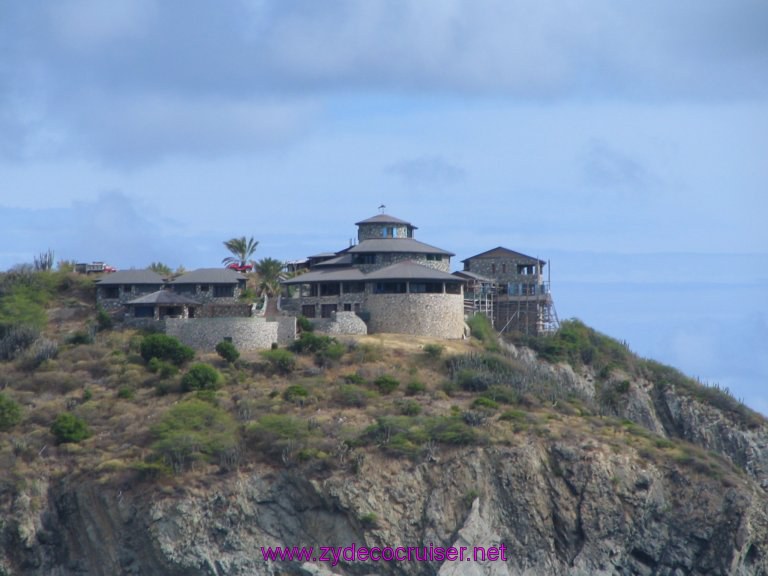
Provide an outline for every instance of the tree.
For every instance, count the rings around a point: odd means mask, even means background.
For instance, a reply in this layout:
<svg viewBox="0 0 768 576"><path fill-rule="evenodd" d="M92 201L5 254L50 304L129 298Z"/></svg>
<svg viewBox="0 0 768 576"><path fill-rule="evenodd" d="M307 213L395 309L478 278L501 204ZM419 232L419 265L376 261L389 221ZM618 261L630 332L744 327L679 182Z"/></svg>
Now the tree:
<svg viewBox="0 0 768 576"><path fill-rule="evenodd" d="M92 435L85 421L70 413L66 412L58 415L51 427L51 431L56 437L58 443L78 443Z"/></svg>
<svg viewBox="0 0 768 576"><path fill-rule="evenodd" d="M172 272L171 268L167 265L163 263L158 261L159 262L153 262L146 268L162 276L171 276Z"/></svg>
<svg viewBox="0 0 768 576"><path fill-rule="evenodd" d="M282 288L280 283L283 266L282 262L273 258L268 257L260 260L256 263L255 270L258 276L258 286L259 294L267 297L267 305L266 316L272 316L277 315L277 298L280 294Z"/></svg>
<svg viewBox="0 0 768 576"><path fill-rule="evenodd" d="M21 409L18 404L8 397L1 393L0 394L0 432L9 430L19 423L21 421L22 415Z"/></svg>
<svg viewBox="0 0 768 576"><path fill-rule="evenodd" d="M246 265L248 260L253 254L257 248L258 242L252 237L248 239L244 236L237 238L233 238L224 242L224 246L234 255L226 257L222 261L223 264L237 263L242 266Z"/></svg>

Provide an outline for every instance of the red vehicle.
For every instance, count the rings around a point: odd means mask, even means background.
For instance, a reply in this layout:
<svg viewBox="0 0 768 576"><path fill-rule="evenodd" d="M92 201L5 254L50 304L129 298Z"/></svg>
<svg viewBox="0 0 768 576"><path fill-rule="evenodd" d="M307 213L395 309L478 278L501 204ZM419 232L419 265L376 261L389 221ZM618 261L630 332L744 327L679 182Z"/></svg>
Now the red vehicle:
<svg viewBox="0 0 768 576"><path fill-rule="evenodd" d="M234 262L227 265L227 268L242 273L251 272L254 267L250 264L245 264Z"/></svg>

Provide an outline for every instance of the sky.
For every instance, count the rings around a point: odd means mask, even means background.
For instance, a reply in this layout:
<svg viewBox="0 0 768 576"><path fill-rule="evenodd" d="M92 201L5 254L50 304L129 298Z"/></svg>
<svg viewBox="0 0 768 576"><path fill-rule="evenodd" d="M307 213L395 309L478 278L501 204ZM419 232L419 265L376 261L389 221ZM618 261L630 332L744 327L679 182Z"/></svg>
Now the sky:
<svg viewBox="0 0 768 576"><path fill-rule="evenodd" d="M466 258L499 245L548 260L558 317L575 318L626 342L638 354L666 362L705 382L726 386L753 408L768 413L768 84L768 4L763 0L649 1L433 0L109 0L0 0L0 271L25 262L51 248L59 260L106 261L122 270L158 262L187 268L221 266L224 239L246 235L259 240L256 256L289 260L348 246L358 221L376 214L379 207L418 226L417 239L454 252L454 269Z"/></svg>

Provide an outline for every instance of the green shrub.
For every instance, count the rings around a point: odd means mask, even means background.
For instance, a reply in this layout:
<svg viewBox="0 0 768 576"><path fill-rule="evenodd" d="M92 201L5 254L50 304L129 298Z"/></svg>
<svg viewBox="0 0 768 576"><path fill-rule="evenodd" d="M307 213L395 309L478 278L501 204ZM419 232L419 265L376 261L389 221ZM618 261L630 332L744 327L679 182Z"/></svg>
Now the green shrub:
<svg viewBox="0 0 768 576"><path fill-rule="evenodd" d="M413 380L407 384L405 391L406 395L413 396L421 394L426 391L426 387L423 383L419 381Z"/></svg>
<svg viewBox="0 0 768 576"><path fill-rule="evenodd" d="M301 354L311 354L324 351L332 344L337 342L335 339L326 335L316 334L313 332L302 332L297 340L291 343L290 348L291 351Z"/></svg>
<svg viewBox="0 0 768 576"><path fill-rule="evenodd" d="M474 408L489 409L494 410L500 406L497 402L486 397L477 397L472 403L472 407Z"/></svg>
<svg viewBox="0 0 768 576"><path fill-rule="evenodd" d="M344 384L334 391L333 396L334 402L344 407L357 408L364 408L372 398L376 397L376 393L354 384Z"/></svg>
<svg viewBox="0 0 768 576"><path fill-rule="evenodd" d="M398 380L393 377L389 375L382 375L375 379L373 383L379 391L383 394L389 394L393 392L401 384Z"/></svg>
<svg viewBox="0 0 768 576"><path fill-rule="evenodd" d="M220 387L221 375L215 368L208 364L202 363L196 363L189 370L182 378L181 382L182 390L186 392L194 390L215 390Z"/></svg>
<svg viewBox="0 0 768 576"><path fill-rule="evenodd" d="M129 400L135 398L135 389L129 386L123 386L118 389L117 394L117 398Z"/></svg>
<svg viewBox="0 0 768 576"><path fill-rule="evenodd" d="M67 339L67 343L77 346L78 345L86 345L94 343L94 339L90 332L85 330L78 330L71 334Z"/></svg>
<svg viewBox="0 0 768 576"><path fill-rule="evenodd" d="M436 344L428 344L423 347L424 352L430 359L435 359L440 358L445 349L444 345Z"/></svg>
<svg viewBox="0 0 768 576"><path fill-rule="evenodd" d="M420 414L422 410L421 405L417 402L413 400L406 400L398 403L398 409L401 414L407 416L416 416Z"/></svg>
<svg viewBox="0 0 768 576"><path fill-rule="evenodd" d="M312 433L308 425L307 421L287 415L269 414L263 416L247 427L247 433L250 444L267 456L273 459L282 458L305 447L307 441Z"/></svg>
<svg viewBox="0 0 768 576"><path fill-rule="evenodd" d="M560 327L554 335L541 336L527 339L523 342L538 352L540 356L551 362L558 362L565 361L576 367L583 365L592 366L601 378L609 377L612 369L616 367L621 368L631 374L636 370L637 360L625 343L616 340L600 333L576 319L562 321Z"/></svg>
<svg viewBox="0 0 768 576"><path fill-rule="evenodd" d="M269 362L274 371L284 374L288 374L294 370L296 363L296 358L294 354L288 350L282 349L273 349L269 350L261 351L261 356Z"/></svg>
<svg viewBox="0 0 768 576"><path fill-rule="evenodd" d="M96 324L99 331L107 330L112 328L114 323L112 318L106 311L103 307L99 307L96 318Z"/></svg>
<svg viewBox="0 0 768 576"><path fill-rule="evenodd" d="M219 356L229 363L234 363L240 356L240 354L232 342L224 340L220 342L216 345L215 349Z"/></svg>
<svg viewBox="0 0 768 576"><path fill-rule="evenodd" d="M527 414L521 410L517 410L512 409L508 410L505 410L498 418L503 421L520 422L524 422L527 418Z"/></svg>
<svg viewBox="0 0 768 576"><path fill-rule="evenodd" d="M13 400L2 393L0 393L0 432L9 430L15 426L21 421L22 415L21 407Z"/></svg>
<svg viewBox="0 0 768 576"><path fill-rule="evenodd" d="M78 443L90 437L91 433L86 422L73 414L68 412L65 412L58 415L51 427L51 431L59 444L66 443Z"/></svg>
<svg viewBox="0 0 768 576"><path fill-rule="evenodd" d="M147 364L148 369L153 373L157 373L160 378L165 379L175 376L179 373L179 368L170 362L161 360L155 357L153 357Z"/></svg>
<svg viewBox="0 0 768 576"><path fill-rule="evenodd" d="M346 351L346 346L338 342L334 341L325 346L326 347L315 354L315 362L317 365L322 367L331 366L337 363L342 357Z"/></svg>
<svg viewBox="0 0 768 576"><path fill-rule="evenodd" d="M297 317L297 325L298 329L302 332L314 332L314 326L312 322L306 317L302 315Z"/></svg>
<svg viewBox="0 0 768 576"><path fill-rule="evenodd" d="M202 400L194 398L173 406L151 430L154 440L152 448L156 455L162 459L177 473L183 472L187 467L199 461L209 462L214 458L218 458L220 467L229 469L238 452L239 440L236 423L230 414L220 408Z"/></svg>
<svg viewBox="0 0 768 576"><path fill-rule="evenodd" d="M357 373L351 373L344 376L344 382L351 384L361 385L365 383L365 378L361 375Z"/></svg>
<svg viewBox="0 0 768 576"><path fill-rule="evenodd" d="M467 324L469 325L472 337L480 340L485 348L490 351L499 351L498 337L489 318L483 314L476 314L467 320Z"/></svg>
<svg viewBox="0 0 768 576"><path fill-rule="evenodd" d="M152 358L168 361L179 367L193 358L195 354L193 349L181 343L177 338L163 334L158 333L145 336L142 340L140 347L140 352L141 356L147 364Z"/></svg>
<svg viewBox="0 0 768 576"><path fill-rule="evenodd" d="M478 439L478 434L459 417L455 416L449 416L445 417L437 417L429 420L427 424L427 431L429 438L437 442L458 445L464 445L477 443Z"/></svg>
<svg viewBox="0 0 768 576"><path fill-rule="evenodd" d="M309 391L302 385L297 384L295 385L289 385L283 393L283 398L287 401L292 402L297 401L301 401L309 396Z"/></svg>

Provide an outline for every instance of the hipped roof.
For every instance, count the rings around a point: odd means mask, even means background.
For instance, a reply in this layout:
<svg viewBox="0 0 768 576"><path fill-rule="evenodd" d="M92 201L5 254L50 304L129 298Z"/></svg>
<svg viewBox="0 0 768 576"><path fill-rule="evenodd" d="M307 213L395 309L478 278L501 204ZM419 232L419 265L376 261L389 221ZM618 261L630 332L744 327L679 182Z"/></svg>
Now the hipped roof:
<svg viewBox="0 0 768 576"><path fill-rule="evenodd" d="M102 276L96 283L100 285L137 284L151 284L162 285L165 279L159 274L151 270L142 269L144 270L127 270L119 271Z"/></svg>
<svg viewBox="0 0 768 576"><path fill-rule="evenodd" d="M133 305L200 305L201 303L184 295L176 293L170 290L159 290L130 301L126 304Z"/></svg>
<svg viewBox="0 0 768 576"><path fill-rule="evenodd" d="M531 262L537 262L545 266L546 261L511 250L501 246L494 248L461 261L466 262L473 259L484 258L496 258L511 257L520 260L527 260Z"/></svg>
<svg viewBox="0 0 768 576"><path fill-rule="evenodd" d="M237 284L238 282L245 281L245 277L241 273L225 268L204 268L188 272L171 281L170 284Z"/></svg>
<svg viewBox="0 0 768 576"><path fill-rule="evenodd" d="M408 222L392 216L385 214L379 214L373 217L354 223L358 226L368 224L390 224L403 225L408 226L414 229L417 229L417 227Z"/></svg>
<svg viewBox="0 0 768 576"><path fill-rule="evenodd" d="M453 256L454 254L445 250L430 245L411 238L382 238L378 239L367 239L354 246L347 251L350 253L403 253L426 254L437 254L449 256Z"/></svg>

